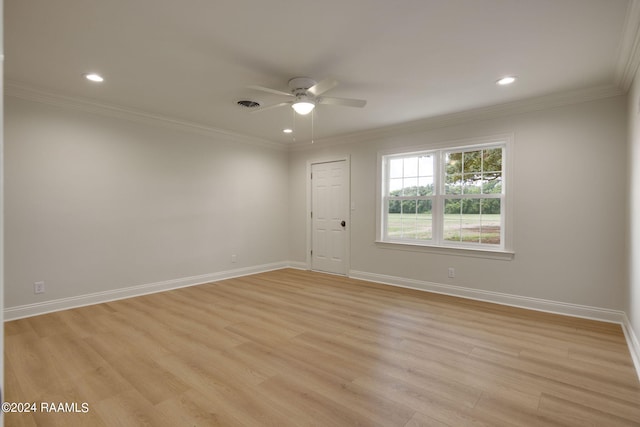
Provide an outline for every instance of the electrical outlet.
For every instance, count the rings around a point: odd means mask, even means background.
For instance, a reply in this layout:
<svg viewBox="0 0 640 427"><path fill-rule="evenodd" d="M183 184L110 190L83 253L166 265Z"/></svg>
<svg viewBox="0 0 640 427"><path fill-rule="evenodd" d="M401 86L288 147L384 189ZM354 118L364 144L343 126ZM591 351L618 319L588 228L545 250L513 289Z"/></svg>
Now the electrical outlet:
<svg viewBox="0 0 640 427"><path fill-rule="evenodd" d="M448 270L448 277L451 278L455 278L455 268L451 267L449 267Z"/></svg>
<svg viewBox="0 0 640 427"><path fill-rule="evenodd" d="M44 281L34 282L34 294L38 294L45 293L45 283Z"/></svg>
<svg viewBox="0 0 640 427"><path fill-rule="evenodd" d="M232 254L231 257L231 261L232 263L236 263L237 261L237 256L236 254Z"/></svg>

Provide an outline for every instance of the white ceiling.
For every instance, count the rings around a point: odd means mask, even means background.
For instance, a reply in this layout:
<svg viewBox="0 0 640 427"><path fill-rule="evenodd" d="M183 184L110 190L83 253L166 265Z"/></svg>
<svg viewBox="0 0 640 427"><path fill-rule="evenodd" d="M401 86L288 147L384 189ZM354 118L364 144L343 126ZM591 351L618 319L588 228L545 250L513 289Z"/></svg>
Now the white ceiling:
<svg viewBox="0 0 640 427"><path fill-rule="evenodd" d="M109 105L114 105L277 142L291 143L294 137L282 133L283 128L293 126L293 113L289 106L253 114L235 104L242 98L270 105L286 99L246 88L250 85L260 85L286 91L290 77L335 78L341 83L325 95L369 100L363 109L324 105L319 106L313 122L317 140L557 92L616 85L623 32L629 1L621 0L189 0L5 0L5 76L7 82ZM298 116L296 122L297 144L310 139L311 119ZM498 87L494 81L511 73L520 77L514 86ZM102 73L106 82L91 85L81 74L91 71Z"/></svg>

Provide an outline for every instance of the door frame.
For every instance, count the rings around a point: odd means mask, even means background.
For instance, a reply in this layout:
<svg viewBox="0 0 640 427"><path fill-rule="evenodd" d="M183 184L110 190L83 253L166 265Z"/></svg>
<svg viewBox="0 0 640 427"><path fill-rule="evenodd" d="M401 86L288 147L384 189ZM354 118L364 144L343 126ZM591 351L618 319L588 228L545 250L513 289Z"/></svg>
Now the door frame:
<svg viewBox="0 0 640 427"><path fill-rule="evenodd" d="M345 266L345 276L349 276L350 268L350 253L351 231L351 174L350 155L343 157L336 157L316 159L307 161L306 170L306 185L307 189L306 194L306 258L307 270L312 270L312 262L311 255L312 245L313 227L311 215L312 209L312 182L311 178L312 166L315 164L330 163L345 161L346 175L347 178L346 183L347 188L346 191L345 216L347 223L345 234L345 254L344 258Z"/></svg>

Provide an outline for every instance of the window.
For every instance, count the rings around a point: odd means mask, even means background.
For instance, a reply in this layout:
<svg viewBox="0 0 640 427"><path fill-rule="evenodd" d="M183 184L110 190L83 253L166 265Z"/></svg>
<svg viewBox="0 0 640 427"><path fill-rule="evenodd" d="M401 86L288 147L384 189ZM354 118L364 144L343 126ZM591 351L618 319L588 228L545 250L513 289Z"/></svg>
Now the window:
<svg viewBox="0 0 640 427"><path fill-rule="evenodd" d="M401 240L430 241L433 237L433 212L434 184L434 155L430 153L420 153L403 156L388 157L387 166L388 175L385 202L386 219L385 224L385 240Z"/></svg>
<svg viewBox="0 0 640 427"><path fill-rule="evenodd" d="M510 249L506 239L508 235L506 216L506 175L508 139L494 142L420 151L384 154L380 156L381 180L381 192L379 212L379 240L383 242L430 246L497 251L505 251Z"/></svg>

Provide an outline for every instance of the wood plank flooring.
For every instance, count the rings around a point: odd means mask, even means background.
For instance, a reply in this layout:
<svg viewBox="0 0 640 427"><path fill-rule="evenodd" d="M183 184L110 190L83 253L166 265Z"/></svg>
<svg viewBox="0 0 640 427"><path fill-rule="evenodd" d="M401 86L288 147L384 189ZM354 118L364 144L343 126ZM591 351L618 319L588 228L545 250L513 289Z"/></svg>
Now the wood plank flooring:
<svg viewBox="0 0 640 427"><path fill-rule="evenodd" d="M6 413L5 426L398 426L640 426L640 387L620 326L524 310L304 271L287 269L13 321L5 324L5 370L6 402L87 402L88 413Z"/></svg>

